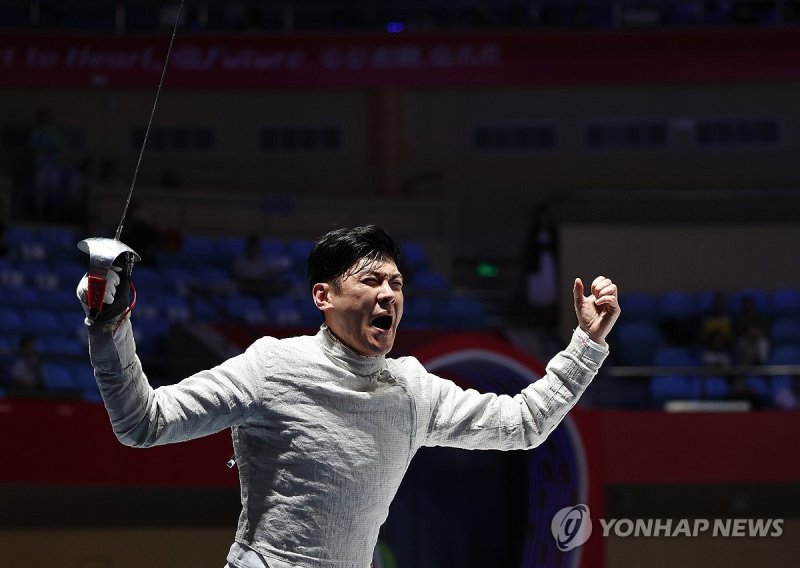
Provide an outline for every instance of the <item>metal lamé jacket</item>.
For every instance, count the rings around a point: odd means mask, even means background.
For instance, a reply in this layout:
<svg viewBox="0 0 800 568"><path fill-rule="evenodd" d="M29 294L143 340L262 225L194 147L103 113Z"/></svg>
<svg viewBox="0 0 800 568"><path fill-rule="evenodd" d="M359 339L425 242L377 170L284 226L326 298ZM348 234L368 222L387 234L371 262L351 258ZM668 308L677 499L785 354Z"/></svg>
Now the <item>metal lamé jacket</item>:
<svg viewBox="0 0 800 568"><path fill-rule="evenodd" d="M324 325L316 335L279 339L263 336L242 354L172 385L151 389L137 356L130 321L126 319L114 334L112 324L89 326L90 356L114 432L123 445L145 447L188 440L230 428L239 472L242 508L234 544L228 558L229 565L318 568L367 568L391 501L416 451L422 446L447 446L471 449L529 449L541 444L574 404L595 375L607 353L607 347L594 343L578 328L567 348L549 362L546 375L513 397L463 390L452 382L428 373L416 358L363 357L339 342ZM257 565L246 558L259 558Z"/></svg>

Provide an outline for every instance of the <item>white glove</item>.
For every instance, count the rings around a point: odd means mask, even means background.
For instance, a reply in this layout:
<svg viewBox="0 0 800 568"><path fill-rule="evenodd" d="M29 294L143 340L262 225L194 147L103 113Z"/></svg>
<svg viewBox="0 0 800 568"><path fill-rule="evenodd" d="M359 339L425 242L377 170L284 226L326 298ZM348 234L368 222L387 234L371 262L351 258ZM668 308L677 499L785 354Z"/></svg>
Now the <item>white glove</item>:
<svg viewBox="0 0 800 568"><path fill-rule="evenodd" d="M117 285L120 283L120 278L117 272L120 272L123 268L112 265L106 276L107 283L103 300L105 304L109 304L113 303ZM88 318L90 310L89 306L87 302L88 296L88 274L85 274L77 286L76 293Z"/></svg>

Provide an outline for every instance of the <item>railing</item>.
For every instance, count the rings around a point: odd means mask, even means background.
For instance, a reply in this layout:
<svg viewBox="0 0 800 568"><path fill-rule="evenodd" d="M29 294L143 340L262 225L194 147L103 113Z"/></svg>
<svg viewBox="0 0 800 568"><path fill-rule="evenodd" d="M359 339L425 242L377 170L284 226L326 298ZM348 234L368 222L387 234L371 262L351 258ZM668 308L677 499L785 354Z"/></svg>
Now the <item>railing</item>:
<svg viewBox="0 0 800 568"><path fill-rule="evenodd" d="M396 33L408 30L540 27L567 28L612 28L721 25L777 25L800 21L800 17L792 0L751 0L719 5L685 0L651 0L642 2L593 0L583 1L574 0L527 3L511 0L488 2L461 2L454 0L442 0L423 3L416 0L397 0L385 2L299 0L269 3L256 0L187 0L183 18L183 26L197 31L227 29L232 30L293 32L315 30L383 30ZM62 0L30 0L16 3L15 10L8 10L0 23L36 28L99 29L120 32L165 27L174 20L178 3L130 1L102 2L69 2ZM12 11L16 12L15 22L8 18Z"/></svg>

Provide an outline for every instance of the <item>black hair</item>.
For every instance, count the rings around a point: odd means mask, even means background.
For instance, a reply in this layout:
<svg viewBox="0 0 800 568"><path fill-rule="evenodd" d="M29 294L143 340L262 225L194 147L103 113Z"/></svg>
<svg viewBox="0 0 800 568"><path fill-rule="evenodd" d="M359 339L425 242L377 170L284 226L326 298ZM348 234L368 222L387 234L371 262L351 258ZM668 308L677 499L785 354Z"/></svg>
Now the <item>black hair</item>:
<svg viewBox="0 0 800 568"><path fill-rule="evenodd" d="M338 287L341 278L350 267L357 261L361 259L371 262L390 260L399 265L400 255L400 250L398 245L387 232L374 224L361 227L343 228L328 232L317 240L309 256L307 276L311 289L316 283L325 282Z"/></svg>

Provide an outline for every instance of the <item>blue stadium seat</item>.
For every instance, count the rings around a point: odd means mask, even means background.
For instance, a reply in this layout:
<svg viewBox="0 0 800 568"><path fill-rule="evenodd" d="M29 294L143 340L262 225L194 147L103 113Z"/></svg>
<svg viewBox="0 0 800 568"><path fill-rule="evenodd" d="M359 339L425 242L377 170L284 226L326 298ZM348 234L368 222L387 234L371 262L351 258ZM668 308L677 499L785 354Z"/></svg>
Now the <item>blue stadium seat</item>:
<svg viewBox="0 0 800 568"><path fill-rule="evenodd" d="M49 227L51 228L41 228L38 232L38 241L44 246L48 253L48 257L52 258L56 254L66 251L72 252L76 248L76 244L79 240L72 229Z"/></svg>
<svg viewBox="0 0 800 568"><path fill-rule="evenodd" d="M51 270L58 278L61 285L75 287L83 276L87 271L88 266L77 262L69 261L57 261L52 264Z"/></svg>
<svg viewBox="0 0 800 568"><path fill-rule="evenodd" d="M702 397L708 399L725 399L730 393L730 386L728 381L725 377L719 376L704 376L702 377L698 377L699 385Z"/></svg>
<svg viewBox="0 0 800 568"><path fill-rule="evenodd" d="M74 289L59 288L54 290L43 291L40 295L36 305L44 309L65 310L71 308L78 308L79 304Z"/></svg>
<svg viewBox="0 0 800 568"><path fill-rule="evenodd" d="M203 258L211 256L214 254L214 242L211 237L200 235L188 235L184 237L181 253L186 256L190 256L199 258Z"/></svg>
<svg viewBox="0 0 800 568"><path fill-rule="evenodd" d="M23 332L24 324L21 314L17 309L8 307L0 307L0 330L4 334L10 334Z"/></svg>
<svg viewBox="0 0 800 568"><path fill-rule="evenodd" d="M90 363L88 362L75 362L70 364L69 368L73 377L73 380L76 387L84 391L90 391L99 393L96 381L94 375L94 371Z"/></svg>
<svg viewBox="0 0 800 568"><path fill-rule="evenodd" d="M771 326L770 331L770 336L773 342L773 346L777 346L785 344L800 344L800 319L784 317L774 321Z"/></svg>
<svg viewBox="0 0 800 568"><path fill-rule="evenodd" d="M414 275L410 283L414 290L420 292L444 292L448 290L448 282L442 275L434 272L423 271Z"/></svg>
<svg viewBox="0 0 800 568"><path fill-rule="evenodd" d="M5 267L0 267L0 283L5 289L14 288L19 288L25 286L25 277L23 273L14 266L10 265Z"/></svg>
<svg viewBox="0 0 800 568"><path fill-rule="evenodd" d="M661 336L656 324L650 321L621 322L614 331L614 349L620 363L625 365L644 366L653 364L655 353L661 342Z"/></svg>
<svg viewBox="0 0 800 568"><path fill-rule="evenodd" d="M285 243L283 241L276 239L263 239L261 242L261 250L264 255L268 257L275 258L287 256L288 254Z"/></svg>
<svg viewBox="0 0 800 568"><path fill-rule="evenodd" d="M42 336L41 341L42 346L41 350L43 354L49 354L57 356L75 356L88 355L86 347L79 341L77 337L69 335L54 335L50 336Z"/></svg>
<svg viewBox="0 0 800 568"><path fill-rule="evenodd" d="M195 296L190 301L192 313L192 319L196 321L215 322L222 320L222 315L219 310L204 298Z"/></svg>
<svg viewBox="0 0 800 568"><path fill-rule="evenodd" d="M214 241L214 251L217 258L223 261L233 262L234 259L245 253L245 240L237 237L223 237Z"/></svg>
<svg viewBox="0 0 800 568"><path fill-rule="evenodd" d="M11 248L17 250L24 245L38 242L38 238L37 231L33 229L18 225L9 225L6 230L6 241Z"/></svg>
<svg viewBox="0 0 800 568"><path fill-rule="evenodd" d="M224 285L230 282L230 277L228 272L222 269L205 266L200 266L193 272L194 282L199 286L217 286Z"/></svg>
<svg viewBox="0 0 800 568"><path fill-rule="evenodd" d="M774 365L796 365L800 364L800 345L781 345L774 348L769 360L769 364Z"/></svg>
<svg viewBox="0 0 800 568"><path fill-rule="evenodd" d="M287 242L286 251L288 255L292 260L294 264L302 266L306 265L311 251L314 245L314 241L310 240L295 240Z"/></svg>
<svg viewBox="0 0 800 568"><path fill-rule="evenodd" d="M747 384L754 393L760 397L765 398L770 397L770 387L771 381L763 376L748 376L745 380Z"/></svg>
<svg viewBox="0 0 800 568"><path fill-rule="evenodd" d="M699 363L688 347L674 346L658 348L654 355L653 364L657 366L697 366Z"/></svg>
<svg viewBox="0 0 800 568"><path fill-rule="evenodd" d="M48 310L36 308L22 310L23 325L27 331L36 334L41 334L55 332L61 330L61 321L52 310Z"/></svg>
<svg viewBox="0 0 800 568"><path fill-rule="evenodd" d="M249 323L262 323L266 321L267 315L261 299L250 296L237 295L227 298L225 304L226 311L231 316Z"/></svg>
<svg viewBox="0 0 800 568"><path fill-rule="evenodd" d="M284 296L267 299L267 313L270 321L278 325L297 325L302 322L303 316L299 304L299 300L292 297ZM312 303L309 298L308 303Z"/></svg>
<svg viewBox="0 0 800 568"><path fill-rule="evenodd" d="M658 309L660 317L682 318L684 319L693 317L698 314L694 296L690 293L679 291L671 291L661 295L658 300Z"/></svg>
<svg viewBox="0 0 800 568"><path fill-rule="evenodd" d="M696 399L700 394L700 384L697 377L681 375L655 375L650 382L650 390L653 401L659 404L671 399ZM672 346L657 348L654 358L654 366L664 366L689 367L698 365L689 348Z"/></svg>
<svg viewBox="0 0 800 568"><path fill-rule="evenodd" d="M690 400L697 399L700 393L700 386L696 377L678 376L653 376L650 382L650 391L653 401L659 406L668 400Z"/></svg>
<svg viewBox="0 0 800 568"><path fill-rule="evenodd" d="M476 298L467 296L453 296L446 299L436 305L436 317L446 325L463 329L471 328L479 329L487 326L487 316L485 308L480 300Z"/></svg>
<svg viewBox="0 0 800 568"><path fill-rule="evenodd" d="M176 294L169 294L164 293L155 295L149 302L158 310L159 319L163 319L169 322L188 321L192 315L190 307L184 298Z"/></svg>
<svg viewBox="0 0 800 568"><path fill-rule="evenodd" d="M620 305L624 311L626 321L631 322L635 320L643 320L656 321L658 318L658 300L655 294L644 292L625 293L620 299Z"/></svg>
<svg viewBox="0 0 800 568"><path fill-rule="evenodd" d="M401 260L415 272L420 272L428 270L428 264L424 248L419 243L411 242L405 242L401 244Z"/></svg>
<svg viewBox="0 0 800 568"><path fill-rule="evenodd" d="M64 390L74 390L76 386L71 373L65 366L51 363L44 363L42 366L42 371L46 388L53 391Z"/></svg>
<svg viewBox="0 0 800 568"><path fill-rule="evenodd" d="M160 276L159 278L161 289L167 290L181 294L185 293L190 285L194 285L199 280L191 271L184 267L180 266L171 266L162 268L159 272Z"/></svg>
<svg viewBox="0 0 800 568"><path fill-rule="evenodd" d="M39 305L41 298L41 292L35 288L29 287L12 287L5 290L5 302L9 305L19 308L30 307L34 307Z"/></svg>
<svg viewBox="0 0 800 568"><path fill-rule="evenodd" d="M769 309L770 313L773 318L779 318L795 316L800 316L800 291L792 289L775 290L769 297Z"/></svg>
<svg viewBox="0 0 800 568"><path fill-rule="evenodd" d="M732 313L736 314L740 313L743 299L747 297L751 297L757 310L762 313L767 313L769 309L769 296L765 291L757 289L743 289L732 294L729 299L730 300L729 307Z"/></svg>
<svg viewBox="0 0 800 568"><path fill-rule="evenodd" d="M404 302L404 310L403 321L409 323L426 325L428 326L432 324L434 320L435 304L432 298L425 296L411 296Z"/></svg>

